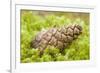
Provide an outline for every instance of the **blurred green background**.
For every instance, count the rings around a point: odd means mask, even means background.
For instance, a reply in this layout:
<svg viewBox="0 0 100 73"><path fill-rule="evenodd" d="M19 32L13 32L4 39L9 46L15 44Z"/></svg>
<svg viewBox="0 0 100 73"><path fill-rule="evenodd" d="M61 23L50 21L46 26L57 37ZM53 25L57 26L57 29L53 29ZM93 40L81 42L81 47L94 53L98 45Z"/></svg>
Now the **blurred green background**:
<svg viewBox="0 0 100 73"><path fill-rule="evenodd" d="M47 11L39 11L25 10L21 10L20 14L21 18L21 37L20 35L21 41L21 50L20 48L21 63L26 63L43 62L60 61L70 61L75 60L73 61L82 60L89 60L90 56L90 45L89 38L90 40L89 36L90 32L89 34L89 13L70 12L57 12L51 11L53 12ZM54 27L56 24L56 27L61 27L63 25L69 25L71 24L77 24L81 25L83 29L82 34L77 38L79 39L74 40L72 43L72 44L65 48L65 49L62 54L61 52L60 54L59 49L53 47L49 48L46 48L44 51L44 53L41 58L38 54L39 54L39 51L36 49L30 47L30 41L35 37L37 33L43 29L46 29Z"/></svg>

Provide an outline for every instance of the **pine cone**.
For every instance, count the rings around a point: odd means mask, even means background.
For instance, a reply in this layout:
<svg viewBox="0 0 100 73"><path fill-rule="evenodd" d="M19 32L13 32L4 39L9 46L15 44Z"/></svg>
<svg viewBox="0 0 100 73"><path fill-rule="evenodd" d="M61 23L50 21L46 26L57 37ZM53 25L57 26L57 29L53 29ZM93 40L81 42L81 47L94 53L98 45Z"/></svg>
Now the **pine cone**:
<svg viewBox="0 0 100 73"><path fill-rule="evenodd" d="M44 50L44 49L48 47L49 45L55 47L59 49L63 49L69 45L69 43L70 43L75 39L79 36L77 35L80 35L82 31L82 27L79 25L71 25L67 26L64 26L60 28L52 28L48 30L39 32L35 38L35 40L34 38L31 42L31 47L36 48L38 48L39 49L42 54Z"/></svg>

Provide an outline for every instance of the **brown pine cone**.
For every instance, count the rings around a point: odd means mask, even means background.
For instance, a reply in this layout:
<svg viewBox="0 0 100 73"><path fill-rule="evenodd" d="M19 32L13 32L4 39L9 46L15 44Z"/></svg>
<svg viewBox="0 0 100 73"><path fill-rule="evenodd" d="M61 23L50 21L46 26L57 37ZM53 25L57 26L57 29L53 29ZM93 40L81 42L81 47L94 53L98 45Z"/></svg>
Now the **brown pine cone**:
<svg viewBox="0 0 100 73"><path fill-rule="evenodd" d="M39 32L35 38L35 40L34 38L31 42L31 47L36 48L38 48L42 54L44 50L44 49L48 47L49 45L52 46L53 46L59 49L63 49L68 46L68 44L72 42L72 41L78 37L78 35L80 35L82 31L82 27L79 25L70 25L68 26L64 26L60 28L52 28L48 30Z"/></svg>

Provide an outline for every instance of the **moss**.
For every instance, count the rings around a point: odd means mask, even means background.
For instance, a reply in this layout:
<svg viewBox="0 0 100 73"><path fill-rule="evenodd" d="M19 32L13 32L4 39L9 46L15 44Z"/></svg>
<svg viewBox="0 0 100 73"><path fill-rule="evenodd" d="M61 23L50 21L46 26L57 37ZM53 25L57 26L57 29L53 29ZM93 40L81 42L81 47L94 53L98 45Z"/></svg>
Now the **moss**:
<svg viewBox="0 0 100 73"><path fill-rule="evenodd" d="M90 36L89 31L89 14L87 13L77 13L65 12L67 13L63 12L51 12L39 11L41 12L37 11L32 11L22 10L21 13L21 53L20 51L21 57L21 62L24 63L28 63L33 62L31 63L38 62L42 62L57 61L61 61L78 60L89 60L90 56L90 51L89 47L90 49L89 43L90 45L89 39L90 41L89 34ZM39 54L39 50L37 49L31 48L30 46L30 42L33 36L33 39L37 33L38 32L42 30L43 29L47 29L55 26L55 24L57 28L58 27L65 25L63 24L79 24L83 27L83 31L81 35L77 39L72 42L70 46L66 47L63 52L60 52L60 50L56 48L52 47L49 47L45 49L43 54L40 58Z"/></svg>

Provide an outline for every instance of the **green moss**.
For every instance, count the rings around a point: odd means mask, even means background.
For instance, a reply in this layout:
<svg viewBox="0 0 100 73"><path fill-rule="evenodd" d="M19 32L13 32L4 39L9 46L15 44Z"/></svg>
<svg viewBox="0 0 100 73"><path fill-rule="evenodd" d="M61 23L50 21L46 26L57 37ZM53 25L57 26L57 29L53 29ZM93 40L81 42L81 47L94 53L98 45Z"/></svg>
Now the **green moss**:
<svg viewBox="0 0 100 73"><path fill-rule="evenodd" d="M46 12L40 11L42 12L36 11L28 11L22 10L21 13L21 50L20 55L21 53L21 59L20 59L22 63L28 63L33 62L31 63L38 62L42 62L57 61L61 61L78 60L88 60L90 57L90 45L89 47L90 42L88 41L90 41L89 34L90 36L89 31L89 14L87 13L76 13L66 12L68 13L60 12ZM37 33L38 32L42 30L42 29L46 29L51 28L55 26L58 27L60 27L64 25L67 24L65 25L70 24L79 24L81 25L83 29L82 34L77 38L79 39L74 40L69 46L65 48L63 52L60 52L60 50L56 48L52 47L51 46L46 48L44 51L43 55L40 57L39 55L39 51L40 50L36 49L30 47L30 42L32 38L34 38Z"/></svg>

